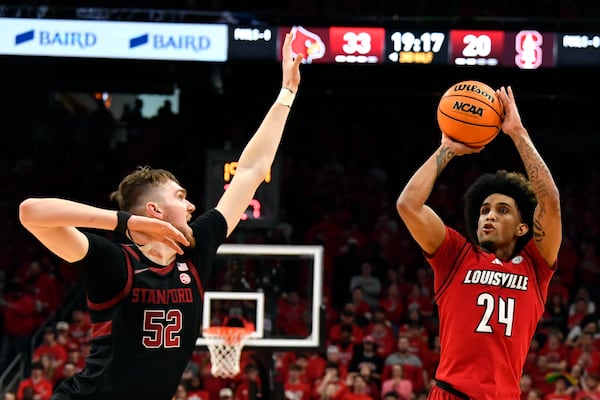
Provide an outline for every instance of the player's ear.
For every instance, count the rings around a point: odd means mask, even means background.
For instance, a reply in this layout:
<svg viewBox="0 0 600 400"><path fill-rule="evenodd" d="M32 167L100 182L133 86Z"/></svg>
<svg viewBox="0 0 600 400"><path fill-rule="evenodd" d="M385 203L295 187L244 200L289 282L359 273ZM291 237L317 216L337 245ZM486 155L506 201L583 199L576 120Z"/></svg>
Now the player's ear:
<svg viewBox="0 0 600 400"><path fill-rule="evenodd" d="M524 223L520 223L517 227L516 234L517 236L521 237L525 235L529 231L529 227L528 225Z"/></svg>
<svg viewBox="0 0 600 400"><path fill-rule="evenodd" d="M163 219L164 215L158 203L152 202L148 202L145 207L147 215L154 218Z"/></svg>

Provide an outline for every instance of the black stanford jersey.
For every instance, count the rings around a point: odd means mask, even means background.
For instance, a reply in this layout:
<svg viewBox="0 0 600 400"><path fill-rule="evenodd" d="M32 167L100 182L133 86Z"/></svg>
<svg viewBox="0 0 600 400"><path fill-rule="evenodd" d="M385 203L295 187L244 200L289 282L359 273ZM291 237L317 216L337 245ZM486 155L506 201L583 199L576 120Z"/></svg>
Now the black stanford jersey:
<svg viewBox="0 0 600 400"><path fill-rule="evenodd" d="M84 370L60 384L53 395L51 400L76 399L131 400L170 400L174 393L189 360L200 332L202 317L203 287L211 272L211 266L218 247L225 239L226 223L222 215L215 209L205 213L191 223L197 246L167 266L160 266L147 259L135 245L120 245L94 234L88 234L90 248L85 258L76 264L81 268L92 324L91 353L87 359Z"/></svg>

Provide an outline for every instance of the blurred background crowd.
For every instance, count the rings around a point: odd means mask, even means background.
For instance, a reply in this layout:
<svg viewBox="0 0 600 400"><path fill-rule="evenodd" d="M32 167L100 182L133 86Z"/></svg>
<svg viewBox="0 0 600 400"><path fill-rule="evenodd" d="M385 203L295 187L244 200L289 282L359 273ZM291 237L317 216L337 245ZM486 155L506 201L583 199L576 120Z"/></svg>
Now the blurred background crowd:
<svg viewBox="0 0 600 400"><path fill-rule="evenodd" d="M321 244L325 250L326 342L320 352L276 352L272 381L266 378L252 352L246 353L241 375L231 381L211 377L205 350L198 349L173 399L246 399L256 391L268 397L270 382L275 382L286 399L424 399L434 376L439 349L430 270L396 213L394 203L404 183L440 142L434 112L441 93L454 82L464 79L482 80L494 87L512 84L525 124L555 177L561 193L564 236L546 310L533 341L523 376L523 399L600 399L600 232L598 155L600 142L596 120L598 100L590 86L597 71L583 68L560 71L511 71L500 69L400 68L305 65L302 82L281 147L282 178L279 223L264 229L240 229L230 238L233 243ZM79 369L89 347L89 322L76 270L52 256L21 228L17 218L18 203L27 196L61 196L113 208L107 197L124 175L140 164L169 169L179 178L200 211L204 208L205 150L213 148L240 148L253 133L278 91L281 66L265 62L218 65L161 66L168 76L137 77L131 72L143 64L93 64L71 60L63 63L2 58L5 74L0 113L5 142L1 149L0 188L0 370L7 399L15 392L18 399L46 399L53 385ZM402 16L535 16L559 21L566 18L597 18L600 14L596 2L538 0L517 5L513 2L435 1L403 2L362 0L263 2L264 7L251 9L248 2L168 2L168 8L258 12L270 15ZM515 150L506 137L500 136L480 154L454 159L439 179L429 202L450 226L462 227L462 192L479 174L500 168L523 170ZM94 82L110 82L114 78L118 85L106 85L106 90L136 90L175 78L181 90L178 110L172 110L168 102L153 116L142 116L134 101L120 109L111 108L110 97L93 98ZM287 335L302 334L303 326L292 325L293 316L302 315L302 290L282 294L283 317L276 327ZM67 91L87 93L96 106L84 109L64 99ZM23 370L11 384L9 370L17 359ZM152 1L130 7L167 8L163 2ZM116 7L124 5L106 0L89 6ZM69 63L67 76L58 71ZM224 86L213 85L216 74Z"/></svg>

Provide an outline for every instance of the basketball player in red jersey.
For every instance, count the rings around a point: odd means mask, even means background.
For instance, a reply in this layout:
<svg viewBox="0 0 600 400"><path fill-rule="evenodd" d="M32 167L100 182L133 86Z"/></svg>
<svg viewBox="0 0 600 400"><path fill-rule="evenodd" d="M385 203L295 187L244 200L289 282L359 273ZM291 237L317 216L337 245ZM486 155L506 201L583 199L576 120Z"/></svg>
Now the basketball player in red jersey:
<svg viewBox="0 0 600 400"><path fill-rule="evenodd" d="M562 234L559 193L549 170L522 124L511 87L502 87L497 91L506 113L501 130L511 138L524 164L529 181L521 174L502 171L481 176L465 193L465 212L467 237L447 226L433 210L425 204L439 175L454 157L481 151L450 140L444 134L438 148L410 179L397 200L397 210L413 237L420 246L434 272L435 298L439 309L441 354L435 378L436 384L430 390L428 399L472 399L483 400L520 399L519 383L527 352L538 321L544 310L549 282L554 272Z"/></svg>
<svg viewBox="0 0 600 400"><path fill-rule="evenodd" d="M83 371L61 382L52 395L53 400L171 400L195 346L202 320L203 283L209 278L217 249L232 232L273 163L300 79L301 56L293 57L291 51L292 36L287 34L282 51L282 89L258 129L244 148L239 159L235 176L225 192L213 208L192 219L195 207L186 197L186 191L172 173L161 169L139 168L125 177L111 197L119 204L120 211L105 209L60 198L28 198L20 204L20 221L42 244L56 255L80 268L92 322L91 350ZM80 229L114 230L128 236L134 244L118 244L99 234Z"/></svg>

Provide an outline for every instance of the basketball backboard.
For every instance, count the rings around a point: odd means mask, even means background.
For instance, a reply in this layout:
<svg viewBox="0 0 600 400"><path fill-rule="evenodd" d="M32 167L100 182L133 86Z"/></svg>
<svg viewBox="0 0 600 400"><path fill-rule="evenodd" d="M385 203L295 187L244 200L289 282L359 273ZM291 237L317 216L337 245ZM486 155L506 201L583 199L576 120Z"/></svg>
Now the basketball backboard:
<svg viewBox="0 0 600 400"><path fill-rule="evenodd" d="M203 329L212 326L226 325L230 320L238 318L255 331L246 341L245 347L278 349L309 348L317 348L321 346L323 333L321 325L323 260L323 250L322 246L302 245L274 245L224 244L218 249L212 279L204 285L205 293L204 300ZM201 334L197 341L197 346L206 346L206 340Z"/></svg>

